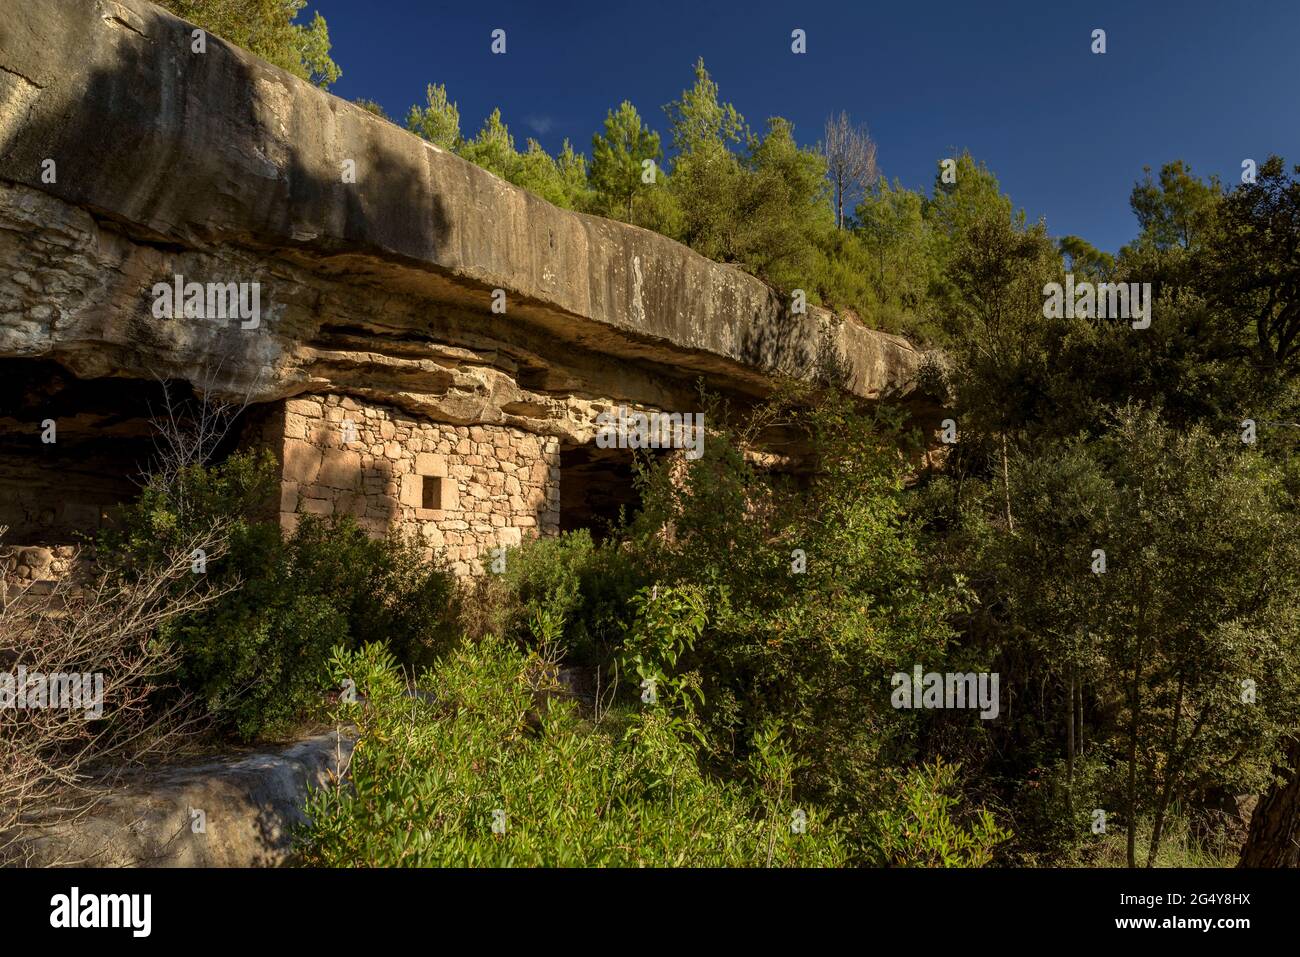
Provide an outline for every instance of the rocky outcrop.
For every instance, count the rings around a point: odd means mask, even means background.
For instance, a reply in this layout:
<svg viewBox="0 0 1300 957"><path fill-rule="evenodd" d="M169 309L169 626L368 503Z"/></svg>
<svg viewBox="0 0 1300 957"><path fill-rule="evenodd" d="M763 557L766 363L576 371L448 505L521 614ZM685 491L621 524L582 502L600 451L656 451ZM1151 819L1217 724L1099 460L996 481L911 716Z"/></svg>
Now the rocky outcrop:
<svg viewBox="0 0 1300 957"><path fill-rule="evenodd" d="M161 867L178 866L278 866L292 862L292 828L305 821L304 807L309 789L333 786L349 762L354 741L349 736L332 733L309 738L285 748L229 757L169 770L156 770L97 793L86 811L71 820L30 821L21 838L9 845L7 863L31 866ZM0 847L8 844L0 834Z"/></svg>
<svg viewBox="0 0 1300 957"><path fill-rule="evenodd" d="M739 397L763 395L781 375L820 379L867 398L906 394L922 357L904 341L811 307L800 315L763 283L647 230L562 210L213 36L195 53L192 26L141 0L0 0L0 279L0 356L52 358L82 377L164 376L209 384L219 393L260 402L308 392L345 392L455 425L495 424L556 436L589 436L595 400L624 401L662 409L692 409L697 379ZM259 283L259 322L155 318L153 289L178 275L200 283Z"/></svg>

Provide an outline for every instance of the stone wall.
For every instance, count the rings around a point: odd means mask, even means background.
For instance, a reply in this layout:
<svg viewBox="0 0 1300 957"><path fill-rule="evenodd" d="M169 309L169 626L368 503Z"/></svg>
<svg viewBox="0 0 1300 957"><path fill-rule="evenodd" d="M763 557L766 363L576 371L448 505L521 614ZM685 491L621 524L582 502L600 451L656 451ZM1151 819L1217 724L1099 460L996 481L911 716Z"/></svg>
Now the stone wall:
<svg viewBox="0 0 1300 957"><path fill-rule="evenodd" d="M559 440L503 426L459 426L418 420L393 407L332 394L292 398L258 427L260 442L278 431L283 474L280 514L283 526L291 530L302 515L351 515L372 534L381 535L391 528L423 536L428 556L443 559L458 576L482 572L494 547L518 545L524 536L559 533Z"/></svg>
<svg viewBox="0 0 1300 957"><path fill-rule="evenodd" d="M78 588L87 571L87 563L79 561L79 549L74 545L36 546L17 546L9 547L0 545L0 603L23 594L37 596L50 594L60 580L67 579Z"/></svg>

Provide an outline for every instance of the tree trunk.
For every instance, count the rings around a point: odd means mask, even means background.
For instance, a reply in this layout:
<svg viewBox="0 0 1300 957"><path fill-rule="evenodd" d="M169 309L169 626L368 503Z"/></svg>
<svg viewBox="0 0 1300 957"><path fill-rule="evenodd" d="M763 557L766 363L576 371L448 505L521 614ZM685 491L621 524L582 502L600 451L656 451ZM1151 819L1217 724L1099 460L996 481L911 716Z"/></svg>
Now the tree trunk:
<svg viewBox="0 0 1300 957"><path fill-rule="evenodd" d="M1072 667L1068 683L1067 724L1067 809L1069 816L1073 820L1074 808L1074 801L1075 741L1075 682Z"/></svg>
<svg viewBox="0 0 1300 957"><path fill-rule="evenodd" d="M1012 516L1009 483L1009 471L1008 460L1007 439L1005 431L1001 435L1002 466L1005 503L1005 514L1008 532L1014 532L1014 525Z"/></svg>
<svg viewBox="0 0 1300 957"><path fill-rule="evenodd" d="M1166 759L1163 783L1158 787L1157 801L1146 866L1152 869L1155 865L1163 834L1167 810L1181 769L1178 757L1178 736L1183 706L1186 678L1184 673L1180 672L1174 712L1171 723L1169 737L1166 747Z"/></svg>
<svg viewBox="0 0 1300 957"><path fill-rule="evenodd" d="M1136 846L1137 814L1138 803L1137 788L1138 743L1141 715L1141 668L1144 645L1147 605L1144 574L1139 584L1140 594L1135 642L1132 683L1129 693L1130 712L1128 753L1127 757L1128 771L1126 802L1127 828L1126 842L1128 868L1137 867Z"/></svg>
<svg viewBox="0 0 1300 957"><path fill-rule="evenodd" d="M1077 717L1075 722L1075 726L1077 730L1077 752L1081 757L1084 752L1084 726L1083 703L1083 681L1080 677L1076 685L1076 695Z"/></svg>
<svg viewBox="0 0 1300 957"><path fill-rule="evenodd" d="M1138 728L1140 704L1140 691L1138 687L1140 680L1140 664L1134 662L1133 689L1130 693L1130 712L1129 743L1127 759L1128 773L1126 800L1127 829L1126 842L1127 862L1128 868L1136 868L1137 788L1137 768Z"/></svg>
<svg viewBox="0 0 1300 957"><path fill-rule="evenodd" d="M1292 736L1283 763L1276 766L1273 773L1282 781L1273 785L1260 799L1252 815L1248 835L1239 860L1238 867L1300 867L1300 736Z"/></svg>

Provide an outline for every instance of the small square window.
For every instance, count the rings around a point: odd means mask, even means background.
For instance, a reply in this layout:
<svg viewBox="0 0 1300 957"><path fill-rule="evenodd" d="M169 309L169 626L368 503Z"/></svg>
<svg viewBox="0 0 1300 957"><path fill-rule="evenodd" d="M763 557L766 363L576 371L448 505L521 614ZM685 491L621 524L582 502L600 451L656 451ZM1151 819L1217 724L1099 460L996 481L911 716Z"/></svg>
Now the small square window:
<svg viewBox="0 0 1300 957"><path fill-rule="evenodd" d="M442 484L437 477L429 476L421 476L421 507L425 509L438 509L442 508L441 498Z"/></svg>
<svg viewBox="0 0 1300 957"><path fill-rule="evenodd" d="M444 516L444 512L458 510L459 490L456 480L443 476L413 474L404 477L402 487L403 504L415 506L416 518L441 520Z"/></svg>

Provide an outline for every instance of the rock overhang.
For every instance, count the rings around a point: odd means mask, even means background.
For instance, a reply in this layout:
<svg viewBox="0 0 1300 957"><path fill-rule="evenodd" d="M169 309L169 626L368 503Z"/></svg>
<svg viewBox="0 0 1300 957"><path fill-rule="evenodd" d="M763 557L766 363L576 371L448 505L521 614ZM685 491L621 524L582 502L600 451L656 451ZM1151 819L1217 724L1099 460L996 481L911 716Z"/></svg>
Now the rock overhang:
<svg viewBox="0 0 1300 957"><path fill-rule="evenodd" d="M710 389L759 398L786 377L825 382L867 399L907 397L924 357L907 342L815 308L793 315L784 299L761 281L648 230L562 209L210 35L203 53L193 51L193 26L142 0L0 0L0 254L10 265L0 282L0 355L55 358L79 375L169 376L260 402L310 391L354 391L449 423L500 422L552 433L581 434L610 400L661 408L688 407L701 377ZM266 287L265 321L257 328L153 318L149 291L176 274L202 281L256 280ZM506 313L492 312L494 289L505 293ZM341 174L351 160L356 182Z"/></svg>

